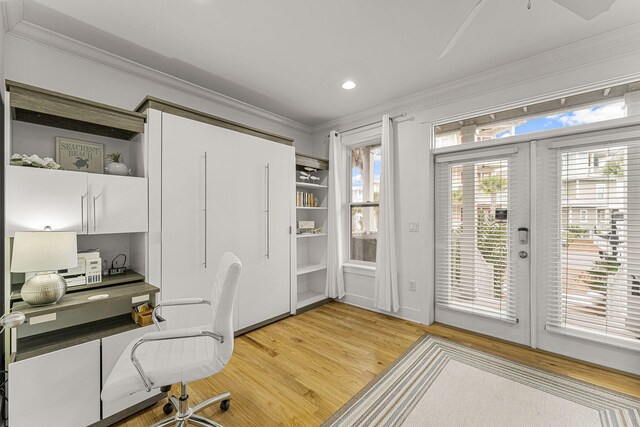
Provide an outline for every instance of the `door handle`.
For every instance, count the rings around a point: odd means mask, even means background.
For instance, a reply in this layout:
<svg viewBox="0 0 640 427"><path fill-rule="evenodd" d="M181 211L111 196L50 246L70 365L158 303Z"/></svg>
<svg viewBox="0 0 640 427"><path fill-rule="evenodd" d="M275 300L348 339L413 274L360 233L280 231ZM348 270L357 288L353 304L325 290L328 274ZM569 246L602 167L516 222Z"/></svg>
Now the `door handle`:
<svg viewBox="0 0 640 427"><path fill-rule="evenodd" d="M85 195L81 195L81 231L84 231L84 205Z"/></svg>
<svg viewBox="0 0 640 427"><path fill-rule="evenodd" d="M265 200L266 204L265 208L266 224L266 259L270 259L270 165L271 164L267 163L265 169L266 177L265 181L266 185L266 195Z"/></svg>
<svg viewBox="0 0 640 427"><path fill-rule="evenodd" d="M96 196L93 196L93 230L94 232L97 231L96 211Z"/></svg>
<svg viewBox="0 0 640 427"><path fill-rule="evenodd" d="M207 269L207 253L208 249L207 240L208 235L207 228L208 230L207 199L207 190L208 154L206 151L204 154L204 210L203 208L204 216L204 262L203 264L205 269Z"/></svg>

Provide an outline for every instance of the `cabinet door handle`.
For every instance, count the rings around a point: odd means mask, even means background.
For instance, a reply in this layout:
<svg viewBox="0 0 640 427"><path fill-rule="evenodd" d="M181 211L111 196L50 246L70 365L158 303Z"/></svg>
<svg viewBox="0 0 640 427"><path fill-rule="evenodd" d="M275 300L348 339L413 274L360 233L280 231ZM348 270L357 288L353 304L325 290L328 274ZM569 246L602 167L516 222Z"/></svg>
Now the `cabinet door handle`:
<svg viewBox="0 0 640 427"><path fill-rule="evenodd" d="M207 269L207 253L208 247L207 243L208 233L207 196L207 184L208 178L207 180L208 164L208 152L204 152L204 157L204 216L204 268Z"/></svg>
<svg viewBox="0 0 640 427"><path fill-rule="evenodd" d="M96 196L93 196L93 230L94 232L97 231L96 214Z"/></svg>
<svg viewBox="0 0 640 427"><path fill-rule="evenodd" d="M266 174L266 180L265 178L266 186L266 192L265 190L266 195L265 199L266 203L265 209L266 225L266 259L270 259L270 165L271 164L267 163L265 168Z"/></svg>
<svg viewBox="0 0 640 427"><path fill-rule="evenodd" d="M84 205L85 195L81 195L81 231L84 231Z"/></svg>

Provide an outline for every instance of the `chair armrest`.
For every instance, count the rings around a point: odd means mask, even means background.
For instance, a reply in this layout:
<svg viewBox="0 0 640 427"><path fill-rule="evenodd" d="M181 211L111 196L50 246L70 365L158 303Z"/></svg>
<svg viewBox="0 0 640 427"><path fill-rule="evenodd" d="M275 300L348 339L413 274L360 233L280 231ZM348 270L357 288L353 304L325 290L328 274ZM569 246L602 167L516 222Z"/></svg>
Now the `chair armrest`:
<svg viewBox="0 0 640 427"><path fill-rule="evenodd" d="M224 343L224 338L222 335L208 331L191 331L183 329L182 330L168 331L150 332L144 335L136 342L132 348L130 358L135 367L142 379L147 392L150 392L153 387L153 384L146 374L141 364L135 355L137 348L143 344L149 342L169 340L197 338L202 337L206 337L214 339L220 343Z"/></svg>
<svg viewBox="0 0 640 427"><path fill-rule="evenodd" d="M157 313L159 309L163 307L174 306L193 305L204 304L211 305L210 301L199 298L182 298L180 299L174 299L162 301L156 304L153 310L152 315L152 319L158 331L162 331L160 327Z"/></svg>

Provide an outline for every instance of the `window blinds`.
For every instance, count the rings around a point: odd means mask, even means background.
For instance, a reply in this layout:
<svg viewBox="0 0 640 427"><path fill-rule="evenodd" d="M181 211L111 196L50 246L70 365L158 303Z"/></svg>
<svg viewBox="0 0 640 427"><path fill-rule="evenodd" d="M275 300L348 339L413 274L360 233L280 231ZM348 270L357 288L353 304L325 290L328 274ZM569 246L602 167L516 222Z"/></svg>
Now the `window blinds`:
<svg viewBox="0 0 640 427"><path fill-rule="evenodd" d="M511 156L505 155L487 158L471 158L467 155L456 158L436 158L436 304L442 307L469 312L475 315L487 316L516 323L516 291L511 253L516 235L510 226L510 195L514 186L514 176L510 172Z"/></svg>
<svg viewBox="0 0 640 427"><path fill-rule="evenodd" d="M548 330L609 342L614 341L640 347L640 138L634 142L614 143L599 143L583 146L563 146L559 144L540 144L537 157L538 195L537 208L538 228L541 232L538 280L544 280L548 290L546 326Z"/></svg>

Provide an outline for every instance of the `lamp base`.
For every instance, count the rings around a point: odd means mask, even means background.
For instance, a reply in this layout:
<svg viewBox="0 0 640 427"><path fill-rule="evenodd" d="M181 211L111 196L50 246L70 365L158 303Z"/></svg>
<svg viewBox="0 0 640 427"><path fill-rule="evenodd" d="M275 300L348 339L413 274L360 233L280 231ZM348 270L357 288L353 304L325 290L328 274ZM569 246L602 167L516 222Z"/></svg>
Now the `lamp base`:
<svg viewBox="0 0 640 427"><path fill-rule="evenodd" d="M27 303L32 306L39 306L55 304L65 295L67 288L67 283L65 279L55 272L43 272L37 274L25 282L21 290L21 298Z"/></svg>

